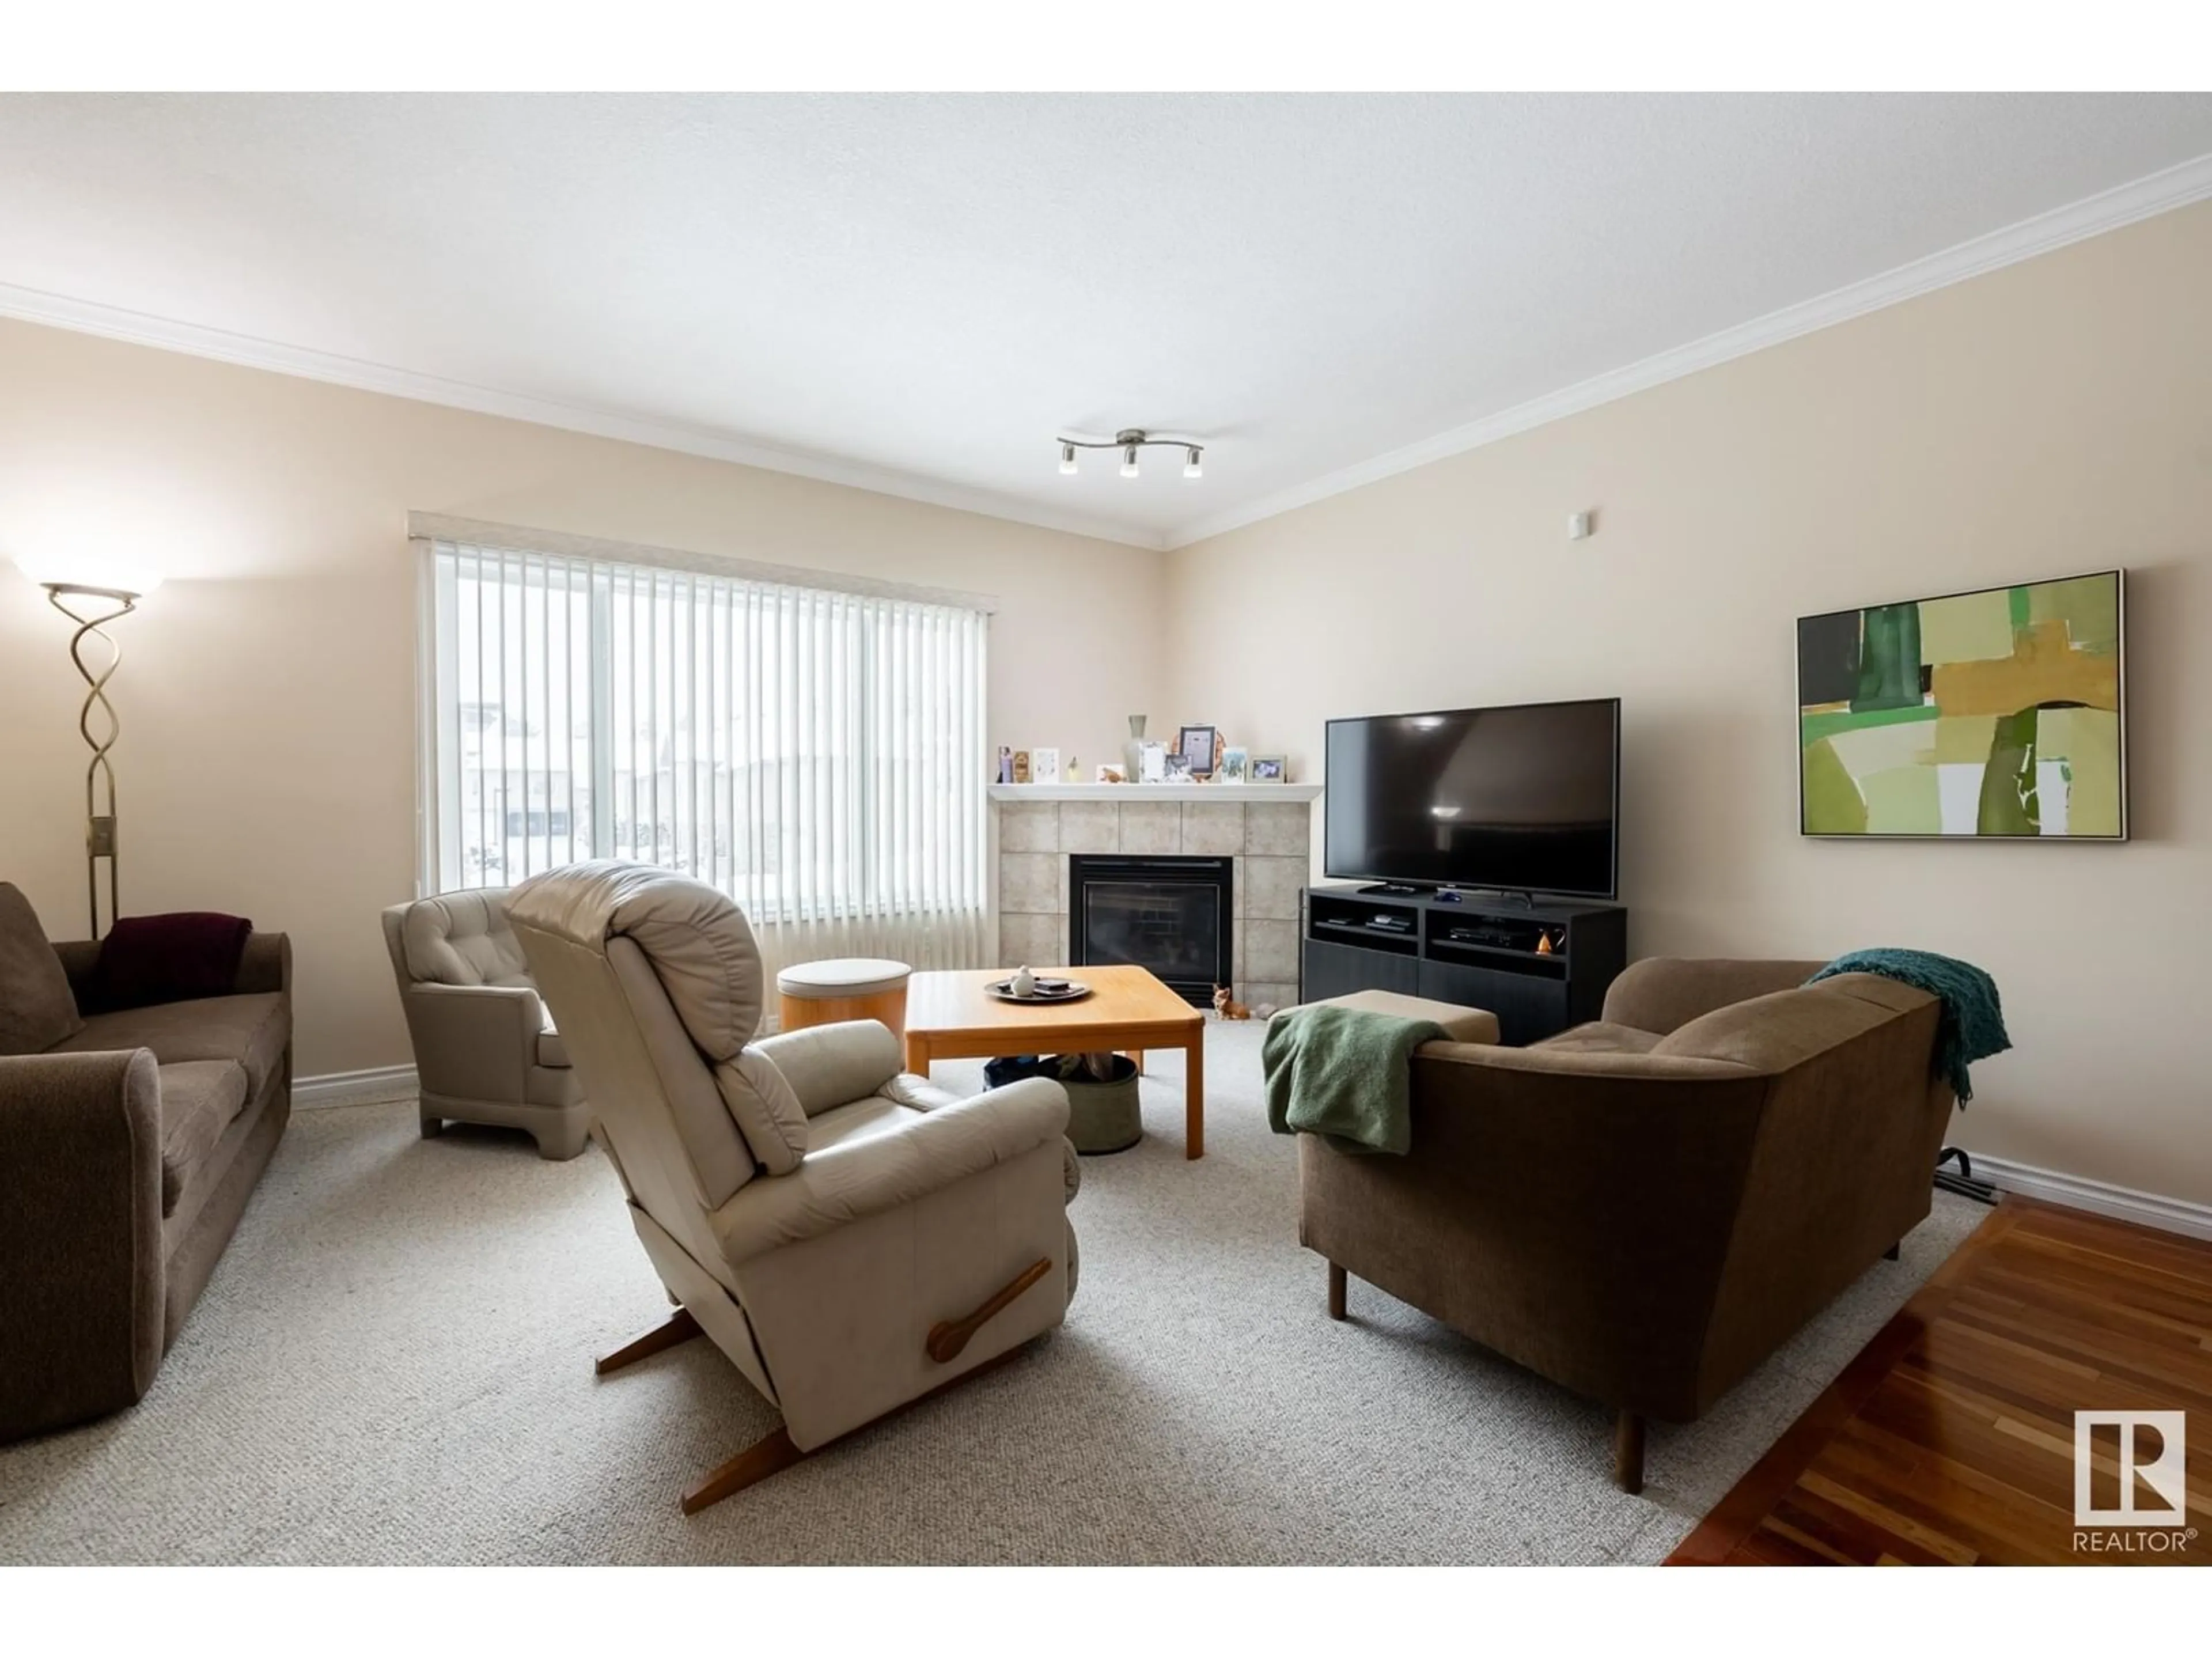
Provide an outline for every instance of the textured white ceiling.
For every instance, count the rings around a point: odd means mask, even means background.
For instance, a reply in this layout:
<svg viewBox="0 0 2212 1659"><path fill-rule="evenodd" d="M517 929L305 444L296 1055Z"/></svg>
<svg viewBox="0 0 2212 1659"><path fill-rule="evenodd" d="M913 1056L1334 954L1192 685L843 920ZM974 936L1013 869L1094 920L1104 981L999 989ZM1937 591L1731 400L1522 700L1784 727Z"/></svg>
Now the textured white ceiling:
<svg viewBox="0 0 2212 1659"><path fill-rule="evenodd" d="M795 469L1157 543L1247 514L1346 468L2212 151L2212 98L2198 95L11 95L0 100L0 277L25 315L50 295L416 374L545 404L549 419L643 417L678 447L792 452ZM1057 475L1054 432L1135 424L1209 437L1206 477L1188 483L1164 452L1133 483L1100 455L1075 479Z"/></svg>

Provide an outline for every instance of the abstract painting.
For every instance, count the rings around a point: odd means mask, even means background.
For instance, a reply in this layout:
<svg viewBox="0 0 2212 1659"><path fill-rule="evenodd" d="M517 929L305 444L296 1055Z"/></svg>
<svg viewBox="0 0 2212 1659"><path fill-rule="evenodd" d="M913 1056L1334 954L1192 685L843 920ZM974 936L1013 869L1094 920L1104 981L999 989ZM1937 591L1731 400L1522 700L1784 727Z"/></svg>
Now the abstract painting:
<svg viewBox="0 0 2212 1659"><path fill-rule="evenodd" d="M2124 838L2127 832L2124 744L2122 572L2116 570L1800 618L1798 637L1801 832L1808 836Z"/></svg>

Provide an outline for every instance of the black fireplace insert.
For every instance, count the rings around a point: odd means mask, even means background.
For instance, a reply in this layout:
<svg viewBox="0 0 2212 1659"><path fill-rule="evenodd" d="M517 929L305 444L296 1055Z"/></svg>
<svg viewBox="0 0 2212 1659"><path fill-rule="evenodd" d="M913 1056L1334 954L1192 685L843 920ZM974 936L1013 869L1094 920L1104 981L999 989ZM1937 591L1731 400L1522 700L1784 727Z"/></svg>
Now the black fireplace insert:
<svg viewBox="0 0 2212 1659"><path fill-rule="evenodd" d="M1215 987L1233 983L1233 860L1224 857L1073 854L1069 858L1070 965L1128 964L1144 967L1194 1006L1209 1006Z"/></svg>

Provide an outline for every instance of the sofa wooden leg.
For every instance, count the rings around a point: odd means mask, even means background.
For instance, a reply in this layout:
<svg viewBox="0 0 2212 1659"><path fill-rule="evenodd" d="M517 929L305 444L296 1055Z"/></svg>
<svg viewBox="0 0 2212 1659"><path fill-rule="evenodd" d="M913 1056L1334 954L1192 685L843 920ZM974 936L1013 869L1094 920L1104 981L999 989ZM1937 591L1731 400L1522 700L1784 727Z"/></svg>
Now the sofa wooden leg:
<svg viewBox="0 0 2212 1659"><path fill-rule="evenodd" d="M708 1474L702 1484L682 1498L682 1513L690 1516L804 1460L809 1454L796 1448L785 1428L780 1427Z"/></svg>
<svg viewBox="0 0 2212 1659"><path fill-rule="evenodd" d="M595 1362L595 1374L604 1376L703 1334L688 1309L680 1308L665 1322Z"/></svg>
<svg viewBox="0 0 2212 1659"><path fill-rule="evenodd" d="M1893 1244L1884 1254L1885 1259L1893 1262L1900 1260L1901 1251L1901 1242Z"/></svg>
<svg viewBox="0 0 2212 1659"><path fill-rule="evenodd" d="M1332 1261L1328 1264L1328 1304L1329 1318L1343 1322L1347 1316L1347 1273L1342 1266Z"/></svg>
<svg viewBox="0 0 2212 1659"><path fill-rule="evenodd" d="M1630 1495L1638 1495L1643 1491L1645 1449L1645 1419L1642 1415L1623 1409L1617 1415L1613 1446L1613 1476L1616 1486Z"/></svg>
<svg viewBox="0 0 2212 1659"><path fill-rule="evenodd" d="M445 1121L441 1117L428 1112L420 1112L418 1115L421 1138L427 1139L435 1138L441 1134Z"/></svg>

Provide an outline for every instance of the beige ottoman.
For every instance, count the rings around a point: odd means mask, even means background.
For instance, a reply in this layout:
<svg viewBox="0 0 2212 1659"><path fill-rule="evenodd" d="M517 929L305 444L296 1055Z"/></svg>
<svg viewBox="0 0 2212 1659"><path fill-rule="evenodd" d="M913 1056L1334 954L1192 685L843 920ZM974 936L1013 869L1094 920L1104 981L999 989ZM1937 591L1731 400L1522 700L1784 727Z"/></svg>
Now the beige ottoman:
<svg viewBox="0 0 2212 1659"><path fill-rule="evenodd" d="M1499 1025L1494 1013L1379 989L1368 989L1299 1006L1333 1006L1391 1015L1401 1018L1432 1021L1443 1028L1449 1040L1463 1042L1495 1045L1499 1040ZM1279 1010L1273 1018L1279 1019L1297 1008Z"/></svg>
<svg viewBox="0 0 2212 1659"><path fill-rule="evenodd" d="M910 966L891 959L850 958L820 961L787 968L777 974L781 1030L790 1031L817 1024L867 1019L880 1021L903 1043Z"/></svg>

